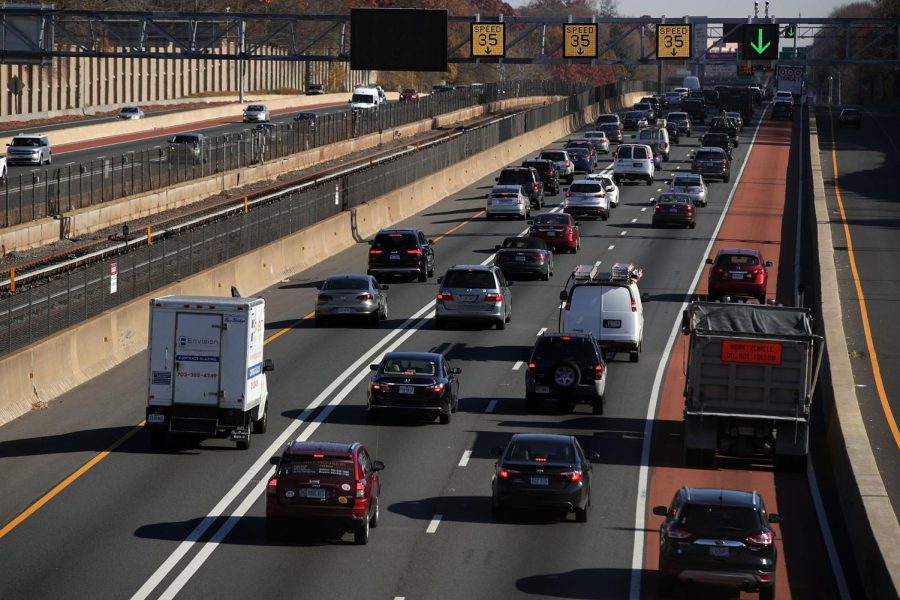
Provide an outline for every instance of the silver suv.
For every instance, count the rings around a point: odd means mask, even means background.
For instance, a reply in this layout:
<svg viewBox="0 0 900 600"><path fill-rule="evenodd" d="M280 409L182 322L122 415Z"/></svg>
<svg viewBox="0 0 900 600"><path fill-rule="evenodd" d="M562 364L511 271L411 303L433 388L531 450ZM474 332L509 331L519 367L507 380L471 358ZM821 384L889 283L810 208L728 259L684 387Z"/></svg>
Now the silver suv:
<svg viewBox="0 0 900 600"><path fill-rule="evenodd" d="M52 152L47 135L42 134L19 134L13 137L11 143L7 144L7 160L9 164L33 164L40 165L45 164L50 164L52 160Z"/></svg>
<svg viewBox="0 0 900 600"><path fill-rule="evenodd" d="M605 187L600 180L575 180L566 191L563 211L574 216L590 216L604 220L608 220L610 212L610 206Z"/></svg>
<svg viewBox="0 0 900 600"><path fill-rule="evenodd" d="M485 321L495 324L498 329L505 329L506 324L510 322L512 312L510 287L512 283L507 281L498 266L470 265L452 265L444 276L438 279L440 286L436 299L435 325L440 329L450 320Z"/></svg>
<svg viewBox="0 0 900 600"><path fill-rule="evenodd" d="M270 113L268 108L266 105L258 104L256 105L249 105L243 112L243 122L261 122L265 123L270 121Z"/></svg>

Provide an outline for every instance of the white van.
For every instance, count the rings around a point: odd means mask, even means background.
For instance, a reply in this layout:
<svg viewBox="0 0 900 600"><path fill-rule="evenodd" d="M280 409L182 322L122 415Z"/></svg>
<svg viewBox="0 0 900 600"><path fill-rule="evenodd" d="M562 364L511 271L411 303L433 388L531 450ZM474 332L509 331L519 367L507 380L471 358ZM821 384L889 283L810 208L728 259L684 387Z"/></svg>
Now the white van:
<svg viewBox="0 0 900 600"><path fill-rule="evenodd" d="M670 154L670 142L665 119L657 119L657 127L649 127L639 131L636 138L642 143L651 146L656 146L658 153L662 156L662 160L668 162Z"/></svg>
<svg viewBox="0 0 900 600"><path fill-rule="evenodd" d="M598 263L578 266L568 280L566 289L560 292L560 298L564 303L560 309L560 331L592 333L606 353L609 360L617 352L629 352L630 362L638 362L641 350L644 325L643 302L648 296L641 297L637 284L644 271L632 264L615 263L609 272L602 272Z"/></svg>
<svg viewBox="0 0 900 600"><path fill-rule="evenodd" d="M352 97L349 101L352 109L376 109L380 103L378 90L373 87L356 87L353 91Z"/></svg>
<svg viewBox="0 0 900 600"><path fill-rule="evenodd" d="M618 186L622 180L635 179L644 180L647 186L654 182L655 168L653 151L650 146L643 144L621 144L614 154L615 160L613 166L613 179Z"/></svg>
<svg viewBox="0 0 900 600"><path fill-rule="evenodd" d="M693 90L700 90L701 88L700 82L698 77L694 76L686 76L683 81L683 87L688 89L688 91Z"/></svg>

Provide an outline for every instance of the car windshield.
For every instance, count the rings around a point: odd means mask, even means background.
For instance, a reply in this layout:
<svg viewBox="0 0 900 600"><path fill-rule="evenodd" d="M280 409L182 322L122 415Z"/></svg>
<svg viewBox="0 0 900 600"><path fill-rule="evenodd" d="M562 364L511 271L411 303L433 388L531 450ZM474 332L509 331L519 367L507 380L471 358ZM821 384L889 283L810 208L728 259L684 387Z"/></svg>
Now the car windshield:
<svg viewBox="0 0 900 600"><path fill-rule="evenodd" d="M35 138L13 138L11 146L22 147L39 147L40 143L39 139Z"/></svg>
<svg viewBox="0 0 900 600"><path fill-rule="evenodd" d="M536 345L533 355L533 359L538 360L569 360L583 358L588 352L593 360L595 357L593 347L588 337L576 336L559 335L555 336L544 336Z"/></svg>
<svg viewBox="0 0 900 600"><path fill-rule="evenodd" d="M841 112L843 116L854 116L859 114L859 111L856 109L845 109Z"/></svg>
<svg viewBox="0 0 900 600"><path fill-rule="evenodd" d="M351 100L352 103L375 103L375 96L370 94L359 94L353 93Z"/></svg>
<svg viewBox="0 0 900 600"><path fill-rule="evenodd" d="M547 213L545 214L537 215L534 219L533 223L536 225L543 225L547 224L558 225L567 225L571 222L569 216L565 214L557 214Z"/></svg>
<svg viewBox="0 0 900 600"><path fill-rule="evenodd" d="M721 143L724 143L729 140L727 134L719 133L708 133L704 135L703 140L704 144L708 143L713 145Z"/></svg>
<svg viewBox="0 0 900 600"><path fill-rule="evenodd" d="M321 290L367 290L369 287L369 281L364 278L357 278L343 277L341 278L327 279L322 286Z"/></svg>
<svg viewBox="0 0 900 600"><path fill-rule="evenodd" d="M251 105L246 109L249 111L265 111L266 107L262 105Z"/></svg>
<svg viewBox="0 0 900 600"><path fill-rule="evenodd" d="M518 249L545 249L546 245L544 241L538 238L522 237L517 237L515 238L507 238L504 242L502 248Z"/></svg>
<svg viewBox="0 0 900 600"><path fill-rule="evenodd" d="M701 186L701 181L699 177L680 176L676 176L673 180L672 185L675 186L687 187L694 186Z"/></svg>
<svg viewBox="0 0 900 600"><path fill-rule="evenodd" d="M682 510L678 520L680 524L694 532L701 531L713 532L718 531L724 532L731 531L757 531L760 527L759 519L753 509L740 507L716 506L708 506L692 504L687 504Z"/></svg>
<svg viewBox="0 0 900 600"><path fill-rule="evenodd" d="M602 186L598 183L580 183L576 182L569 187L569 191L575 193L599 193L603 191Z"/></svg>
<svg viewBox="0 0 900 600"><path fill-rule="evenodd" d="M724 154L717 152L705 150L701 151L698 151L696 155L696 160L701 161L723 160Z"/></svg>
<svg viewBox="0 0 900 600"><path fill-rule="evenodd" d="M443 279L443 287L448 288L460 288L495 289L496 285L493 274L487 271L475 270L450 270Z"/></svg>
<svg viewBox="0 0 900 600"><path fill-rule="evenodd" d="M598 125L604 130L608 130L611 131L615 130L619 127L617 123L608 123L606 124L602 124Z"/></svg>
<svg viewBox="0 0 900 600"><path fill-rule="evenodd" d="M603 115L600 115L597 120L597 124L614 124L618 123L619 117L613 114L607 114Z"/></svg>
<svg viewBox="0 0 900 600"><path fill-rule="evenodd" d="M317 114L315 113L301 113L296 117L300 120L312 120L317 118Z"/></svg>
<svg viewBox="0 0 900 600"><path fill-rule="evenodd" d="M123 107L121 110L122 113L135 113L139 110L135 107Z"/></svg>
<svg viewBox="0 0 900 600"><path fill-rule="evenodd" d="M416 238L414 234L396 233L392 234L385 234L377 235L373 242L372 247L376 249L389 250L404 249L416 246Z"/></svg>
<svg viewBox="0 0 900 600"><path fill-rule="evenodd" d="M634 106L635 110L647 110L651 108L651 104L643 102L641 103L636 103Z"/></svg>
<svg viewBox="0 0 900 600"><path fill-rule="evenodd" d="M555 161L563 161L567 160L567 154L563 152L542 152L540 157L547 159Z"/></svg>
<svg viewBox="0 0 900 600"><path fill-rule="evenodd" d="M726 254L722 255L719 255L716 260L716 266L754 266L759 264L759 261L757 257L753 255L735 254Z"/></svg>
<svg viewBox="0 0 900 600"><path fill-rule="evenodd" d="M575 454L574 449L570 444L566 444L547 442L513 442L510 446L506 455L506 460L510 461L519 462L558 463L571 464L575 461Z"/></svg>
<svg viewBox="0 0 900 600"><path fill-rule="evenodd" d="M545 170L549 170L555 168L555 165L550 162L546 161L526 161L522 163L522 167L529 167L534 168L539 171Z"/></svg>
<svg viewBox="0 0 900 600"><path fill-rule="evenodd" d="M736 112L727 112L726 115L727 117L735 119L741 118L741 117L740 113Z"/></svg>
<svg viewBox="0 0 900 600"><path fill-rule="evenodd" d="M592 131L590 132L586 132L585 135L586 138L596 138L605 139L606 137L606 133L602 131Z"/></svg>
<svg viewBox="0 0 900 600"><path fill-rule="evenodd" d="M415 94L417 93L415 89L410 88L406 88L402 90L401 93L406 94Z"/></svg>
<svg viewBox="0 0 900 600"><path fill-rule="evenodd" d="M643 114L642 112L634 111L628 111L630 112L626 113L625 117L629 119L639 119L643 118Z"/></svg>
<svg viewBox="0 0 900 600"><path fill-rule="evenodd" d="M281 466L281 476L286 477L342 478L347 479L354 476L353 462L349 459L333 458L326 458L322 459L301 457L290 457L283 460Z"/></svg>
<svg viewBox="0 0 900 600"><path fill-rule="evenodd" d="M381 372L387 374L395 374L409 376L423 376L427 377L434 376L437 368L434 360L424 359L392 358L388 357L383 362Z"/></svg>
<svg viewBox="0 0 900 600"><path fill-rule="evenodd" d="M689 204L690 200L688 196L683 194L662 194L658 199L658 204Z"/></svg>

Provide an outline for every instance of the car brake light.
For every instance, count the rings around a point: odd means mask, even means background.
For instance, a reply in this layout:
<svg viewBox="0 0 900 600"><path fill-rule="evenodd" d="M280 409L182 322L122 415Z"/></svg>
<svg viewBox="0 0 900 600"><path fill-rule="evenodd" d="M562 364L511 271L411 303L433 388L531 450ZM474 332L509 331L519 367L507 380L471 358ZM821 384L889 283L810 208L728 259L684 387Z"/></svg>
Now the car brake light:
<svg viewBox="0 0 900 600"><path fill-rule="evenodd" d="M661 204L657 204L655 207L655 210L658 211L662 209L662 205Z"/></svg>
<svg viewBox="0 0 900 600"><path fill-rule="evenodd" d="M536 369L536 364L532 362L531 361L528 365L528 370L533 374Z"/></svg>
<svg viewBox="0 0 900 600"><path fill-rule="evenodd" d="M379 391L387 393L391 392L390 391L390 385L383 383L372 383L369 388L373 391Z"/></svg>
<svg viewBox="0 0 900 600"><path fill-rule="evenodd" d="M594 194L594 197L599 198L605 198L606 193L597 193L599 194Z"/></svg>
<svg viewBox="0 0 900 600"><path fill-rule="evenodd" d="M534 458L535 462L547 462L547 459L548 458L539 456Z"/></svg>
<svg viewBox="0 0 900 600"><path fill-rule="evenodd" d="M602 380L603 374L603 365L599 364L598 363L595 367L595 380L599 381Z"/></svg>
<svg viewBox="0 0 900 600"><path fill-rule="evenodd" d="M566 167L572 166L571 165L570 161L567 160L565 164Z"/></svg>
<svg viewBox="0 0 900 600"><path fill-rule="evenodd" d="M356 483L356 498L365 498L365 483L361 481Z"/></svg>
<svg viewBox="0 0 900 600"><path fill-rule="evenodd" d="M486 293L484 297L484 302L489 303L494 303L498 304L502 303L503 299L501 294L495 293Z"/></svg>
<svg viewBox="0 0 900 600"><path fill-rule="evenodd" d="M332 300L332 296L327 294L319 294L318 296L318 300L321 301L330 301Z"/></svg>
<svg viewBox="0 0 900 600"><path fill-rule="evenodd" d="M561 475L567 478L571 482L579 482L583 480L583 474L581 470L577 470L570 471L561 473Z"/></svg>
<svg viewBox="0 0 900 600"><path fill-rule="evenodd" d="M574 194L569 192L568 191L565 195L566 198L573 197L574 197Z"/></svg>
<svg viewBox="0 0 900 600"><path fill-rule="evenodd" d="M453 294L448 292L439 292L437 295L437 300L442 301L453 301Z"/></svg>
<svg viewBox="0 0 900 600"><path fill-rule="evenodd" d="M314 458L318 458L320 459L325 457L326 456L322 453L316 453L312 455Z"/></svg>
<svg viewBox="0 0 900 600"><path fill-rule="evenodd" d="M497 468L497 474L498 478L503 479L509 479L511 476L520 474L518 473L520 472L513 470L501 468Z"/></svg>
<svg viewBox="0 0 900 600"><path fill-rule="evenodd" d="M420 255L422 254L422 250L417 248L415 249L408 249L407 248L406 253L412 255Z"/></svg>
<svg viewBox="0 0 900 600"><path fill-rule="evenodd" d="M539 187L538 184L533 184L533 190L536 191L540 188Z"/></svg>
<svg viewBox="0 0 900 600"><path fill-rule="evenodd" d="M272 477L268 482L267 489L267 495L276 495L278 481L276 477Z"/></svg>
<svg viewBox="0 0 900 600"><path fill-rule="evenodd" d="M545 175L552 175L552 171L546 171L542 173Z"/></svg>
<svg viewBox="0 0 900 600"><path fill-rule="evenodd" d="M770 531L762 531L746 538L747 542L753 545L766 547L771 545L774 540L774 533Z"/></svg>
<svg viewBox="0 0 900 600"><path fill-rule="evenodd" d="M673 526L669 526L666 531L667 537L674 539L686 539L691 537L691 533Z"/></svg>
<svg viewBox="0 0 900 600"><path fill-rule="evenodd" d="M631 311L633 312L637 312L637 305L635 297L632 294L631 299Z"/></svg>
<svg viewBox="0 0 900 600"><path fill-rule="evenodd" d="M357 299L362 300L371 300L373 299L373 295L369 293L364 293L357 296Z"/></svg>
<svg viewBox="0 0 900 600"><path fill-rule="evenodd" d="M426 387L426 391L434 393L443 393L445 390L445 386L442 382Z"/></svg>
<svg viewBox="0 0 900 600"><path fill-rule="evenodd" d="M371 249L369 253L371 254L369 255L378 255L383 254L383 250L377 249Z"/></svg>

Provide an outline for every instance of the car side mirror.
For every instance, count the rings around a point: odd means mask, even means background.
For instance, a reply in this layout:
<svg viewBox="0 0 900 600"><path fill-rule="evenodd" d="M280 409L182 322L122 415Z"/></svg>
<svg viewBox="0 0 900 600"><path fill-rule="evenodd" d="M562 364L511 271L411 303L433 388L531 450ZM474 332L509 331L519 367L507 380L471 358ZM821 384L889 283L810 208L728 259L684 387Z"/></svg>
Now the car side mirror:
<svg viewBox="0 0 900 600"><path fill-rule="evenodd" d="M655 205L657 204L657 200L654 198L655 199L651 199L650 202L651 205Z"/></svg>
<svg viewBox="0 0 900 600"><path fill-rule="evenodd" d="M559 293L559 299L562 301L566 301L568 296L566 290L561 290Z"/></svg>
<svg viewBox="0 0 900 600"><path fill-rule="evenodd" d="M705 261L705 264L710 265L714 264L713 263L713 261L711 258L707 258Z"/></svg>
<svg viewBox="0 0 900 600"><path fill-rule="evenodd" d="M500 244L496 245L495 246L495 250L499 251L502 247L502 245L498 245Z"/></svg>
<svg viewBox="0 0 900 600"><path fill-rule="evenodd" d="M502 456L503 450L501 447L492 447L490 451L491 456L499 457Z"/></svg>
<svg viewBox="0 0 900 600"><path fill-rule="evenodd" d="M649 293L645 292L641 294L641 300L642 302L646 302L650 301L651 297Z"/></svg>
<svg viewBox="0 0 900 600"><path fill-rule="evenodd" d="M274 363L272 359L266 359L264 360L263 371L265 372L274 371L275 367Z"/></svg>
<svg viewBox="0 0 900 600"><path fill-rule="evenodd" d="M495 179L494 177L495 181L499 181L499 177L495 177Z"/></svg>
<svg viewBox="0 0 900 600"><path fill-rule="evenodd" d="M769 523L781 523L782 521L782 516L779 514L773 513L769 515L768 519Z"/></svg>
<svg viewBox="0 0 900 600"><path fill-rule="evenodd" d="M389 289L389 286L383 284L379 286L379 290L380 289L384 291L385 291Z"/></svg>
<svg viewBox="0 0 900 600"><path fill-rule="evenodd" d="M590 462L598 462L602 459L601 458L598 452L592 450L588 452L587 456Z"/></svg>
<svg viewBox="0 0 900 600"><path fill-rule="evenodd" d="M773 262L771 261L767 261L766 260L765 265L767 268L773 267Z"/></svg>
<svg viewBox="0 0 900 600"><path fill-rule="evenodd" d="M427 246L432 246L434 245L434 241L431 239L427 240Z"/></svg>
<svg viewBox="0 0 900 600"><path fill-rule="evenodd" d="M450 369L450 373L456 375L457 375L461 374L462 370L462 369L458 367L454 367Z"/></svg>
<svg viewBox="0 0 900 600"><path fill-rule="evenodd" d="M385 469L385 464L381 461L376 460L372 462L372 470L378 472L376 471L381 471Z"/></svg>
<svg viewBox="0 0 900 600"><path fill-rule="evenodd" d="M369 366L371 371L376 371L378 370L380 365L378 364L370 364Z"/></svg>
<svg viewBox="0 0 900 600"><path fill-rule="evenodd" d="M652 512L654 515L661 516L665 517L668 516L668 511L667 507L663 506L657 506L653 507Z"/></svg>

